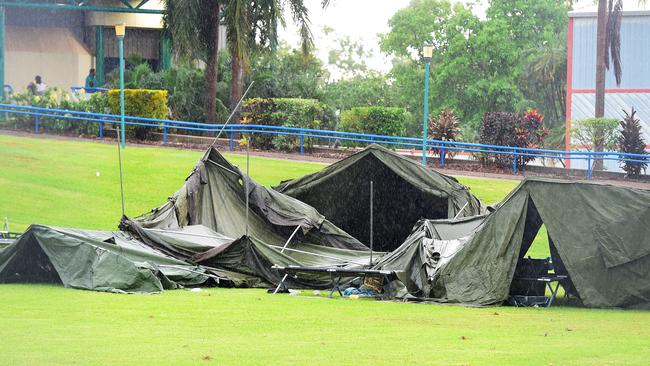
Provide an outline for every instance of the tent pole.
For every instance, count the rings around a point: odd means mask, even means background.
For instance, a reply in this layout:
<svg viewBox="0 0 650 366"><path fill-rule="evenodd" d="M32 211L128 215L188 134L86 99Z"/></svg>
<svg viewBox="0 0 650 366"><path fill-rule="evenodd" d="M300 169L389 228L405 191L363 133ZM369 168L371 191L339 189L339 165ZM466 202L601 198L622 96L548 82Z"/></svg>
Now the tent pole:
<svg viewBox="0 0 650 366"><path fill-rule="evenodd" d="M245 196L246 204L246 236L248 236L249 211L249 199L248 180L250 179L249 172L249 163L250 159L249 150L249 141L250 140L246 139L246 173L245 186L245 190L246 198Z"/></svg>
<svg viewBox="0 0 650 366"><path fill-rule="evenodd" d="M370 184L370 236L370 262L369 264L371 268L373 264L372 257L373 259L373 182L371 179Z"/></svg>
<svg viewBox="0 0 650 366"><path fill-rule="evenodd" d="M237 176L241 175L240 174L232 170L227 168L220 164L210 159L207 159L207 161L215 165L224 170L233 174Z"/></svg>
<svg viewBox="0 0 650 366"><path fill-rule="evenodd" d="M285 273L285 274L280 282L274 291L273 294L277 294L277 293L280 289L284 282L288 276L289 275Z"/></svg>
<svg viewBox="0 0 650 366"><path fill-rule="evenodd" d="M459 216L467 206L468 206L469 202L466 202L466 203L458 212L454 217L453 219L457 219Z"/></svg>
<svg viewBox="0 0 650 366"><path fill-rule="evenodd" d="M211 274L203 272L192 270L178 266L170 265L158 265L158 267L171 268L180 270L188 272L206 276L215 279L219 284L221 280L225 278L221 277Z"/></svg>
<svg viewBox="0 0 650 366"><path fill-rule="evenodd" d="M212 143L208 149L212 148L223 131L234 115L235 113L238 109L240 105L254 83L254 81L251 81L251 82L246 90L242 96L226 121L216 136Z"/></svg>
<svg viewBox="0 0 650 366"><path fill-rule="evenodd" d="M360 265L364 265L364 262L358 262L344 258L333 256L321 254L314 253L307 251L291 248L285 248L285 250L303 254L311 255L312 256L335 260L340 261L346 263L350 263ZM267 244L267 246L272 248L278 251L282 249L280 246Z"/></svg>
<svg viewBox="0 0 650 366"><path fill-rule="evenodd" d="M117 141L118 153L119 169L120 185L121 199L122 217L125 217L125 205L124 196L123 183L122 162L120 144L121 144L120 135L120 127L116 125L117 131Z"/></svg>
<svg viewBox="0 0 650 366"><path fill-rule="evenodd" d="M280 252L281 253L283 253L286 248L294 236L300 228L301 227L299 224L288 239Z"/></svg>

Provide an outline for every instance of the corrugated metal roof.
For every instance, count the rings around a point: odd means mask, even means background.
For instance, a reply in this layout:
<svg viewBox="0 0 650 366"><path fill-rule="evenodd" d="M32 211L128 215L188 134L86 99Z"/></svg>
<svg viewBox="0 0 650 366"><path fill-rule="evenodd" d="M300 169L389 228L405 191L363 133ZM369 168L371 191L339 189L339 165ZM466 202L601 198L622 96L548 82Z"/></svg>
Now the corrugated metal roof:
<svg viewBox="0 0 650 366"><path fill-rule="evenodd" d="M609 93L605 95L605 117L612 118L621 119L625 116L623 110L630 112L633 106L637 112L636 116L640 119L642 125L644 138L646 143L650 143L650 93ZM594 118L595 102L595 94L591 93L578 93L572 95L572 105L571 116L573 121L590 118ZM613 161L604 161L604 170L622 172L619 162ZM573 160L571 164L572 168L579 169L586 169L587 165L586 161L578 160ZM577 141L572 141L572 143L577 143Z"/></svg>
<svg viewBox="0 0 650 366"><path fill-rule="evenodd" d="M650 143L650 93L609 93L605 95L605 117L621 119L624 117L623 109L629 113L633 106L637 113L637 118L639 118L643 127L644 136L646 143ZM572 103L571 118L575 121L594 117L595 103L595 94L589 93L572 94Z"/></svg>
<svg viewBox="0 0 650 366"><path fill-rule="evenodd" d="M621 23L621 48L622 70L622 81L619 88L650 88L650 30L650 16L623 16ZM595 17L574 18L573 39L573 72L572 85L573 89L595 89L596 51L596 37L597 21ZM606 76L606 88L617 88L612 68L611 67Z"/></svg>

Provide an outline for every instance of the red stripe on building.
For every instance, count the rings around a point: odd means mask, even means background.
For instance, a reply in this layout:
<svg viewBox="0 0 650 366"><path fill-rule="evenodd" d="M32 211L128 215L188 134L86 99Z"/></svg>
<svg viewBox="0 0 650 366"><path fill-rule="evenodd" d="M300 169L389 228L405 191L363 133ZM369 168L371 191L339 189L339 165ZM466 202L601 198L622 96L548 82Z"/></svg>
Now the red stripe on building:
<svg viewBox="0 0 650 366"><path fill-rule="evenodd" d="M627 88L616 88L612 89L605 89L605 93L650 93L650 89L636 88L638 89L631 88L625 89ZM574 89L570 91L573 93L589 94L593 94L597 91L594 89ZM570 81L567 81L567 84L570 85ZM567 85L567 91L569 90Z"/></svg>

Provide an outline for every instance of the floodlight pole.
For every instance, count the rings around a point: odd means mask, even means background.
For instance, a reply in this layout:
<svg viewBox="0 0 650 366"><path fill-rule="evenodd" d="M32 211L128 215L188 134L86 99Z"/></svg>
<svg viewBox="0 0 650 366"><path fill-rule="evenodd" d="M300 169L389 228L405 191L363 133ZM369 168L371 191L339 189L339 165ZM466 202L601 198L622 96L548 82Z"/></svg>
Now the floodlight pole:
<svg viewBox="0 0 650 366"><path fill-rule="evenodd" d="M371 179L370 184L370 267L372 267L373 263L372 259L373 257L373 204L373 182Z"/></svg>
<svg viewBox="0 0 650 366"><path fill-rule="evenodd" d="M5 95L4 90L5 80L4 76L5 56L5 7L0 6L0 100L4 99ZM6 117L6 113L2 115Z"/></svg>
<svg viewBox="0 0 650 366"><path fill-rule="evenodd" d="M122 165L121 150L120 143L120 128L118 125L117 130L117 145L118 155L119 169L120 187L121 199L122 217L125 217L125 202L124 198L123 181Z"/></svg>
<svg viewBox="0 0 650 366"><path fill-rule="evenodd" d="M428 102L429 84L430 62L432 55L433 49L432 45L425 44L423 48L423 52L425 64L425 74L424 97L424 104L423 127L422 156L422 165L426 166L427 143L428 123Z"/></svg>
<svg viewBox="0 0 650 366"><path fill-rule="evenodd" d="M249 163L250 159L249 150L249 141L250 140L246 139L246 179L244 179L245 185L245 192L246 198L245 196L246 206L246 223L245 221L246 229L246 236L248 236L249 213L249 197L248 180L250 179L249 172Z"/></svg>
<svg viewBox="0 0 650 366"><path fill-rule="evenodd" d="M125 149L125 122L124 81L124 48L125 24L119 24L115 26L115 30L118 41L119 66L120 86L120 107L121 129L121 147Z"/></svg>

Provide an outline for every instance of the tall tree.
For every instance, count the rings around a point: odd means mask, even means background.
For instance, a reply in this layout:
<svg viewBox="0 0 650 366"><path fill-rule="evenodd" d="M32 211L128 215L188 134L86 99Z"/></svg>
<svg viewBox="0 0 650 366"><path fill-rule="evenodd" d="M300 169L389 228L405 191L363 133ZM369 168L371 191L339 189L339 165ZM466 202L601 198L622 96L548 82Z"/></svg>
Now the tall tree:
<svg viewBox="0 0 650 366"><path fill-rule="evenodd" d="M163 18L165 31L171 36L174 50L178 55L203 60L206 65L206 83L205 87L206 93L206 110L207 122L216 123L216 98L217 93L219 28L221 15L221 11L224 0L164 0L164 13Z"/></svg>
<svg viewBox="0 0 650 366"><path fill-rule="evenodd" d="M599 0L598 5L597 30L596 73L595 118L604 116L606 71L610 66L610 56L613 66L617 87L621 84L622 72L620 54L620 35L622 4L622 0ZM645 0L639 0L639 4L645 4Z"/></svg>
<svg viewBox="0 0 650 366"><path fill-rule="evenodd" d="M285 24L282 10L288 7L292 15L292 20L297 24L304 55L309 53L313 45L311 32L309 26L309 12L303 0L225 0L224 13L224 21L227 31L227 41L231 56L231 74L232 72L230 103L233 109L243 95L245 73L249 69L251 55L254 51L271 50L277 45L277 24ZM327 6L327 1L322 1L323 6ZM239 114L235 114L235 121L239 118Z"/></svg>
<svg viewBox="0 0 650 366"><path fill-rule="evenodd" d="M550 44L546 42L541 45L528 50L528 60L525 65L521 80L522 85L525 86L525 92L531 95L535 94L539 94L541 98L537 102L537 108L545 112L545 122L550 122L550 127L556 127L563 126L565 121L565 116L564 111L565 107L566 87L566 48L564 43L557 45Z"/></svg>
<svg viewBox="0 0 650 366"><path fill-rule="evenodd" d="M321 60L312 54L306 56L299 50L292 50L282 44L273 52L256 52L251 59L251 69L246 78L246 82L255 81L248 97L275 98L297 98L322 99L323 88L328 77L328 73Z"/></svg>

